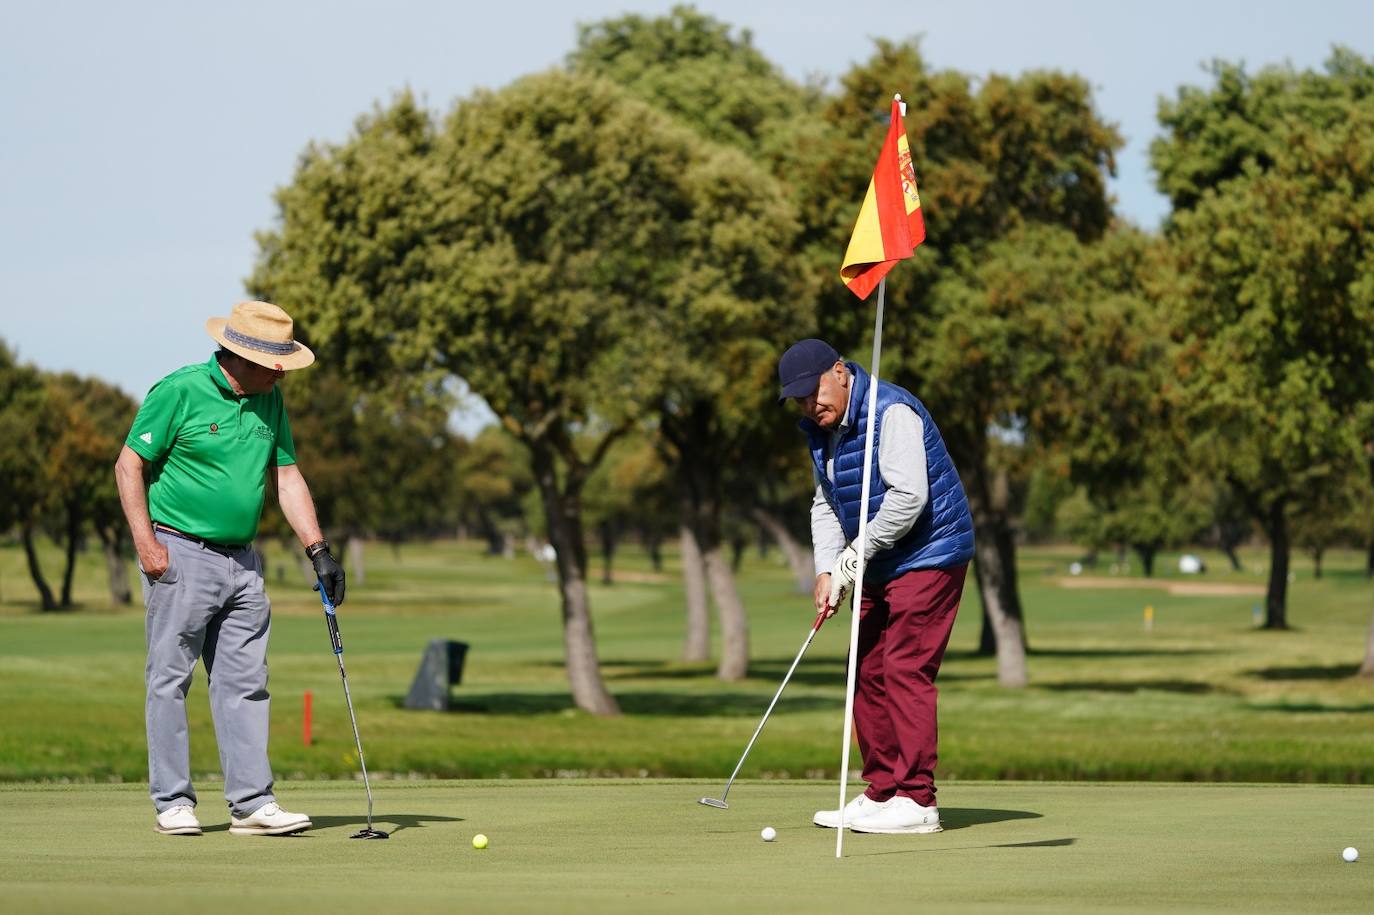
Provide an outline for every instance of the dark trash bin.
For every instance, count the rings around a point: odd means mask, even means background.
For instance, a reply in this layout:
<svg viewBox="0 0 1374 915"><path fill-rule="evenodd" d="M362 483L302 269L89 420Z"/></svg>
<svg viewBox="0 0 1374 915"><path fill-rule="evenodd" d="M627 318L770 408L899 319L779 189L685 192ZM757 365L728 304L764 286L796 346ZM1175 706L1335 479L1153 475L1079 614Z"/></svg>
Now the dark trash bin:
<svg viewBox="0 0 1374 915"><path fill-rule="evenodd" d="M433 639L428 645L404 703L405 708L444 711L449 709L449 689L460 682L468 643L444 639Z"/></svg>

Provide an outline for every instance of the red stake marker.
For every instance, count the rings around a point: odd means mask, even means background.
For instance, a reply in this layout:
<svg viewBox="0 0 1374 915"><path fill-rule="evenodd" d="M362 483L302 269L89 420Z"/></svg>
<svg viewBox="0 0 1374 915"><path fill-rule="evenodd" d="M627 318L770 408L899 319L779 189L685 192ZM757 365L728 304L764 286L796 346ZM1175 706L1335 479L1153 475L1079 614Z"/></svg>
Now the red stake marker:
<svg viewBox="0 0 1374 915"><path fill-rule="evenodd" d="M308 690L304 692L303 703L303 744L308 747L312 745L312 693Z"/></svg>

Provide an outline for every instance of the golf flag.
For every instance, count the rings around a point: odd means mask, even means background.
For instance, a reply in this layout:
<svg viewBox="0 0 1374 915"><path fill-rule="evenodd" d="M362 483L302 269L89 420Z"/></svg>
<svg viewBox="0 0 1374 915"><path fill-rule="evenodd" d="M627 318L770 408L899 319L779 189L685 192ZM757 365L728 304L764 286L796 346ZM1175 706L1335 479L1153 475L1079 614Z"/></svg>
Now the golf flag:
<svg viewBox="0 0 1374 915"><path fill-rule="evenodd" d="M888 133L882 148L840 270L841 280L861 299L865 299L899 260L910 257L925 238L925 228L909 146L903 124L900 99L893 99Z"/></svg>

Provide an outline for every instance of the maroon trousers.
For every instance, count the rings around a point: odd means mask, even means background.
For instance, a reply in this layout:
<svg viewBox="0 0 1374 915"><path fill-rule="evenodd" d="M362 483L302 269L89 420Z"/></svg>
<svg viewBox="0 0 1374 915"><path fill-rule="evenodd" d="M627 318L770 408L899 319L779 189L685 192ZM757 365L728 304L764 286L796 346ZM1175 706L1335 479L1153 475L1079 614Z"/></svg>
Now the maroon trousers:
<svg viewBox="0 0 1374 915"><path fill-rule="evenodd" d="M854 725L864 764L863 777L868 783L867 796L879 802L900 794L923 806L935 805L934 771L937 763L937 691L935 683L957 613L968 564L952 568L911 571L885 583L866 585L863 590L858 643L859 662L854 703Z"/></svg>

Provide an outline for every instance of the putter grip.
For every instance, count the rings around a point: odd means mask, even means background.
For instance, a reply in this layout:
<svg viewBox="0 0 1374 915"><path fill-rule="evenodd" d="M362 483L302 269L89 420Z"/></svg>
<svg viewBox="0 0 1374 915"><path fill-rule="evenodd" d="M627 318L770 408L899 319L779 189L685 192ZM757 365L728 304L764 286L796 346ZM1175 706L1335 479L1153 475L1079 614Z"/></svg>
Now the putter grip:
<svg viewBox="0 0 1374 915"><path fill-rule="evenodd" d="M320 594L325 614L333 651L337 655L343 654L343 648L334 607L322 582L317 582L316 589Z"/></svg>

